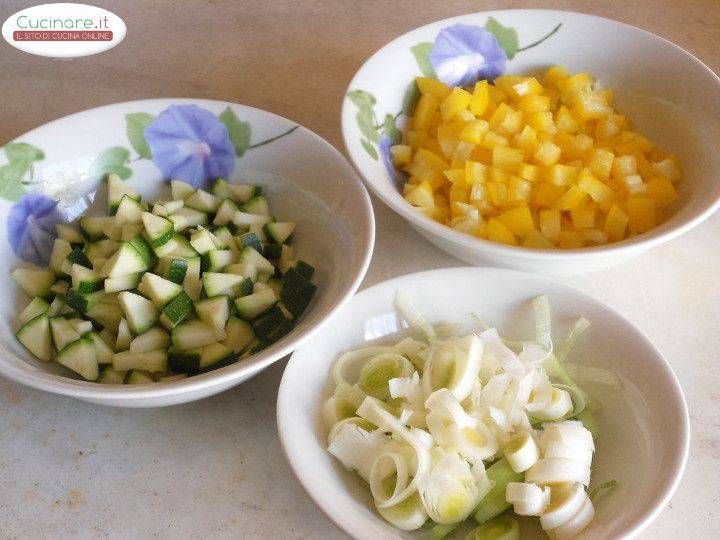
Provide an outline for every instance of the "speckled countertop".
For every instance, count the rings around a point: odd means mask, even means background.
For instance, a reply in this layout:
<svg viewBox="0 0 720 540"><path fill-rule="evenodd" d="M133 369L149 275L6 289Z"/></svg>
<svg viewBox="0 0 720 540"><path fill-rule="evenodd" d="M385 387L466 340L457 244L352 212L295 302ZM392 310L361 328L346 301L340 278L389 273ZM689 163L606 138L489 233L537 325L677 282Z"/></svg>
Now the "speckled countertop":
<svg viewBox="0 0 720 540"><path fill-rule="evenodd" d="M340 538L344 537L307 498L285 462L275 428L275 397L285 361L281 361L240 387L196 403L151 411L111 409L44 393L0 379L0 538ZM270 110L298 121L342 148L339 127L341 96L354 71L369 54L399 34L432 20L483 9L536 6L590 12L640 26L684 46L716 71L720 71L720 3L716 0L555 1L549 2L494 1L390 2L368 1L180 1L93 1L123 17L129 32L121 46L100 55L68 61L34 57L0 44L1 144L55 118L98 105L148 97L188 96L236 101ZM720 489L720 335L720 289L718 285L720 214L696 230L648 254L603 272L561 280L606 302L640 327L670 360L686 392L693 426L690 458L684 479L669 506L642 537L650 539L716 538L720 523L717 506ZM363 287L409 272L460 264L425 241L375 198L377 229L376 251ZM0 1L0 20L31 2ZM626 292L643 290L642 299Z"/></svg>

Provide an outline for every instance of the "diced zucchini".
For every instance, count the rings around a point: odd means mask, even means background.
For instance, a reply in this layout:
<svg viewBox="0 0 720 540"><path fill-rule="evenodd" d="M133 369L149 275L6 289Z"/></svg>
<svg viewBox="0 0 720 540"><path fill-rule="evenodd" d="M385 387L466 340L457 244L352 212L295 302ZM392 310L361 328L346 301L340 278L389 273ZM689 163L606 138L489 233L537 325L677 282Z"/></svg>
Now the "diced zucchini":
<svg viewBox="0 0 720 540"><path fill-rule="evenodd" d="M85 238L75 228L70 225L62 223L55 224L55 226L57 237L66 241L73 244L81 245L85 243Z"/></svg>
<svg viewBox="0 0 720 540"><path fill-rule="evenodd" d="M87 380L93 381L97 379L99 374L98 364L94 347L93 342L90 338L81 338L70 344L58 352L55 359L59 363L77 373Z"/></svg>
<svg viewBox="0 0 720 540"><path fill-rule="evenodd" d="M306 262L302 260L298 260L295 265L294 268L297 273L307 281L311 280L315 272L315 268Z"/></svg>
<svg viewBox="0 0 720 540"><path fill-rule="evenodd" d="M179 180L171 180L170 184L171 186L171 193L174 200L184 200L194 193L195 188L189 184Z"/></svg>
<svg viewBox="0 0 720 540"><path fill-rule="evenodd" d="M204 271L215 272L219 272L234 262L236 256L229 250L220 250L214 249L202 255L201 264L201 269Z"/></svg>
<svg viewBox="0 0 720 540"><path fill-rule="evenodd" d="M241 251L248 246L253 248L259 253L263 253L263 248L259 238L255 233L249 232L241 235L237 237L236 242L240 251Z"/></svg>
<svg viewBox="0 0 720 540"><path fill-rule="evenodd" d="M277 302L277 298L271 288L253 294L235 299L235 306L239 316L248 321L250 321L267 311Z"/></svg>
<svg viewBox="0 0 720 540"><path fill-rule="evenodd" d="M215 237L225 246L236 256L239 254L235 240L227 226L218 227L214 232Z"/></svg>
<svg viewBox="0 0 720 540"><path fill-rule="evenodd" d="M129 242L136 250L138 252L145 263L147 269L150 269L155 263L155 256L153 250L141 234L137 233Z"/></svg>
<svg viewBox="0 0 720 540"><path fill-rule="evenodd" d="M184 281L188 268L188 262L183 259L172 259L169 264L167 270L166 274L166 278L171 281L182 285Z"/></svg>
<svg viewBox="0 0 720 540"><path fill-rule="evenodd" d="M187 260L188 265L183 284L184 289L190 298L194 301L196 301L200 299L202 285L200 276L201 270L201 261L199 255L188 259Z"/></svg>
<svg viewBox="0 0 720 540"><path fill-rule="evenodd" d="M143 257L131 243L123 242L115 255L109 259L101 273L106 275L106 277L113 278L146 271L149 267Z"/></svg>
<svg viewBox="0 0 720 540"><path fill-rule="evenodd" d="M126 379L126 384L133 385L140 384L144 384L155 383L155 380L146 371L134 369L135 370L130 371Z"/></svg>
<svg viewBox="0 0 720 540"><path fill-rule="evenodd" d="M229 317L229 296L218 296L194 303L195 310L200 320L212 327L215 331L215 336L218 341L222 341L227 337L225 331L225 325Z"/></svg>
<svg viewBox="0 0 720 540"><path fill-rule="evenodd" d="M40 297L34 297L31 301L19 315L19 320L22 325L33 319L47 312L50 306L50 304Z"/></svg>
<svg viewBox="0 0 720 540"><path fill-rule="evenodd" d="M208 219L206 214L197 210L184 206L168 216L168 219L173 222L176 233L179 232L189 227L195 227L207 224Z"/></svg>
<svg viewBox="0 0 720 540"><path fill-rule="evenodd" d="M121 306L101 301L92 305L86 310L85 315L92 320L104 328L113 332L117 331L123 314Z"/></svg>
<svg viewBox="0 0 720 540"><path fill-rule="evenodd" d="M248 227L248 231L255 234L257 236L261 243L270 243L270 242L264 233L264 226L257 223L253 223Z"/></svg>
<svg viewBox="0 0 720 540"><path fill-rule="evenodd" d="M136 369L152 372L163 372L167 371L167 350L153 350L155 351L137 352L128 351L118 352L113 355L113 368L117 371L126 371Z"/></svg>
<svg viewBox="0 0 720 540"><path fill-rule="evenodd" d="M241 283L237 287L233 289L234 295L237 298L250 295L254 292L254 284L249 277L245 277Z"/></svg>
<svg viewBox="0 0 720 540"><path fill-rule="evenodd" d="M233 350L221 343L214 343L203 347L200 360L200 371L207 371L228 365L234 361L236 357Z"/></svg>
<svg viewBox="0 0 720 540"><path fill-rule="evenodd" d="M96 360L99 365L112 363L113 351L111 348L97 333L91 332L87 336L91 341L94 347Z"/></svg>
<svg viewBox="0 0 720 540"><path fill-rule="evenodd" d="M246 230L253 224L261 227L272 220L269 216L244 212L240 209L232 216L232 221L239 229Z"/></svg>
<svg viewBox="0 0 720 540"><path fill-rule="evenodd" d="M166 331L159 327L155 326L144 333L137 336L131 341L129 350L134 353L145 352L154 350L167 349L170 343L170 336Z"/></svg>
<svg viewBox="0 0 720 540"><path fill-rule="evenodd" d="M62 271L63 264L73 249L71 245L68 241L58 238L54 242L49 265L49 269L59 273Z"/></svg>
<svg viewBox="0 0 720 540"><path fill-rule="evenodd" d="M107 366L101 371L98 379L97 380L98 383L107 384L123 384L126 376L126 372L122 371L118 371L114 370L111 366Z"/></svg>
<svg viewBox="0 0 720 540"><path fill-rule="evenodd" d="M210 232L205 229L199 229L191 234L190 239L190 243L195 250L201 255L215 249L215 245L210 234Z"/></svg>
<svg viewBox="0 0 720 540"><path fill-rule="evenodd" d="M240 210L247 213L265 216L271 216L269 206L267 200L264 195L260 195L254 197L241 206Z"/></svg>
<svg viewBox="0 0 720 540"><path fill-rule="evenodd" d="M282 250L282 246L279 244L264 244L262 254L267 260L279 260Z"/></svg>
<svg viewBox="0 0 720 540"><path fill-rule="evenodd" d="M16 334L17 340L31 353L38 358L44 361L48 361L52 360L54 351L51 331L50 320L47 315L43 314L23 324Z"/></svg>
<svg viewBox="0 0 720 540"><path fill-rule="evenodd" d="M175 231L173 223L169 220L159 216L146 212L142 213L142 221L152 248L156 249L166 244L173 239Z"/></svg>
<svg viewBox="0 0 720 540"><path fill-rule="evenodd" d="M245 203L254 197L261 194L261 190L258 186L241 184L233 183L229 183L228 188L234 195L233 199L237 202Z"/></svg>
<svg viewBox="0 0 720 540"><path fill-rule="evenodd" d="M134 274L130 274L113 278L107 278L104 282L104 288L107 293L111 293L134 289L139 283L142 276L142 271Z"/></svg>
<svg viewBox="0 0 720 540"><path fill-rule="evenodd" d="M285 282L281 291L280 298L283 304L295 317L299 317L305 310L309 304L318 286L303 279L292 279Z"/></svg>
<svg viewBox="0 0 720 540"><path fill-rule="evenodd" d="M117 211L122 199L126 196L139 202L141 200L139 195L131 188L129 184L121 179L117 174L110 173L107 180L108 186L108 213L110 216L115 215Z"/></svg>
<svg viewBox="0 0 720 540"><path fill-rule="evenodd" d="M182 351L178 350L171 350L168 354L168 370L177 373L188 373L193 374L199 372L201 353L202 355L202 347Z"/></svg>
<svg viewBox="0 0 720 540"><path fill-rule="evenodd" d="M160 319L161 324L167 328L172 329L180 323L191 314L193 307L193 303L191 299L184 290L182 291L171 301L164 307Z"/></svg>
<svg viewBox="0 0 720 540"><path fill-rule="evenodd" d="M120 240L123 241L132 243L136 236L141 233L144 229L142 223L134 223L130 224L122 224L122 231Z"/></svg>
<svg viewBox="0 0 720 540"><path fill-rule="evenodd" d="M275 293L278 298L280 297L281 289L282 291L283 282L281 279L275 278L273 277L268 280L267 284Z"/></svg>
<svg viewBox="0 0 720 540"><path fill-rule="evenodd" d="M46 313L47 313L48 317L55 317L61 314L66 306L66 294L57 294L50 305Z"/></svg>
<svg viewBox="0 0 720 540"><path fill-rule="evenodd" d="M25 268L18 268L11 273L11 276L20 288L30 297L43 297L48 294L55 281L55 273L51 270L44 270Z"/></svg>
<svg viewBox="0 0 720 540"><path fill-rule="evenodd" d="M293 256L293 247L287 244L283 244L281 248L281 254L280 258L278 262L278 268L282 276L290 267L292 267L295 263Z"/></svg>
<svg viewBox="0 0 720 540"><path fill-rule="evenodd" d="M233 293L233 288L241 284L245 278L241 275L230 274L211 272L204 272L202 275L202 283L206 294L209 298L217 296L232 295Z"/></svg>
<svg viewBox="0 0 720 540"><path fill-rule="evenodd" d="M63 279L58 279L53 285L50 290L52 293L59 294L66 294L70 286L69 282Z"/></svg>
<svg viewBox="0 0 720 540"><path fill-rule="evenodd" d="M262 341L267 340L272 333L279 327L284 324L287 320L281 309L276 304L264 314L256 319L252 324L255 335Z"/></svg>
<svg viewBox="0 0 720 540"><path fill-rule="evenodd" d="M247 322L237 317L233 316L229 318L225 328L227 336L223 343L238 354L245 350L250 343L255 339L255 335L252 326Z"/></svg>
<svg viewBox="0 0 720 540"><path fill-rule="evenodd" d="M115 225L138 224L142 224L142 216L144 209L141 203L137 200L127 195L124 195L121 200L117 208L115 215Z"/></svg>
<svg viewBox="0 0 720 540"><path fill-rule="evenodd" d="M101 339L112 349L115 344L115 336L113 332L106 328L105 328L98 333L98 334Z"/></svg>
<svg viewBox="0 0 720 540"><path fill-rule="evenodd" d="M105 216L101 217L85 216L80 218L79 223L81 229L86 236L91 240L99 240L107 236L107 232L111 229L114 223L114 218Z"/></svg>
<svg viewBox="0 0 720 540"><path fill-rule="evenodd" d="M181 324L173 329L171 335L172 343L175 349L180 350L184 350L193 349L211 344L216 341L214 329L210 326L203 322L198 320L194 320Z"/></svg>
<svg viewBox="0 0 720 540"><path fill-rule="evenodd" d="M201 189L198 189L185 200L185 206L197 210L206 214L216 212L222 202L221 199Z"/></svg>
<svg viewBox="0 0 720 540"><path fill-rule="evenodd" d="M147 331L157 320L159 316L158 310L153 302L137 294L127 291L123 291L118 294L119 301L130 329L136 335Z"/></svg>
<svg viewBox="0 0 720 540"><path fill-rule="evenodd" d="M92 322L82 319L76 318L68 319L67 321L80 337L93 331L93 327Z"/></svg>
<svg viewBox="0 0 720 540"><path fill-rule="evenodd" d="M275 272L275 268L271 262L266 259L255 249L251 247L245 247L242 251L238 260L239 263L247 263L251 264L257 269L259 273L272 274Z"/></svg>
<svg viewBox="0 0 720 540"><path fill-rule="evenodd" d="M123 351L128 350L131 342L133 338L128 325L126 319L122 318L119 323L117 337L116 342L114 348L115 352L119 352Z"/></svg>
<svg viewBox="0 0 720 540"><path fill-rule="evenodd" d="M143 275L137 290L145 296L151 299L160 310L183 291L183 287L180 285L149 272L147 272Z"/></svg>
<svg viewBox="0 0 720 540"><path fill-rule="evenodd" d="M77 312L85 314L87 312L104 297L106 293L103 290L88 294L82 294L71 288L67 291L66 298L66 305L77 311Z"/></svg>
<svg viewBox="0 0 720 540"><path fill-rule="evenodd" d="M73 289L80 294L88 294L96 292L102 289L104 280L94 271L76 263L72 265L71 277Z"/></svg>
<svg viewBox="0 0 720 540"><path fill-rule="evenodd" d="M185 373L173 373L173 374L160 377L157 380L157 382L172 382L186 378L189 376Z"/></svg>
<svg viewBox="0 0 720 540"><path fill-rule="evenodd" d="M76 247L71 250L67 257L67 261L72 265L74 264L78 264L87 268L92 269L93 267L92 263L90 260L82 250L82 249Z"/></svg>
<svg viewBox="0 0 720 540"><path fill-rule="evenodd" d="M217 210L213 223L215 225L225 225L231 222L234 215L238 210L237 206L231 199L225 198L222 202Z"/></svg>
<svg viewBox="0 0 720 540"><path fill-rule="evenodd" d="M283 244L290 238L295 228L295 223L289 222L273 222L271 223L267 223L263 226L263 230L267 238L277 244Z"/></svg>
<svg viewBox="0 0 720 540"><path fill-rule="evenodd" d="M242 263L231 265L225 268L225 273L237 274L248 278L254 283L258 278L259 273L256 267L253 264L245 262L247 263Z"/></svg>
<svg viewBox="0 0 720 540"><path fill-rule="evenodd" d="M212 194L221 199L231 199L234 197L234 193L230 189L226 180L222 178L216 178L212 185L211 192Z"/></svg>

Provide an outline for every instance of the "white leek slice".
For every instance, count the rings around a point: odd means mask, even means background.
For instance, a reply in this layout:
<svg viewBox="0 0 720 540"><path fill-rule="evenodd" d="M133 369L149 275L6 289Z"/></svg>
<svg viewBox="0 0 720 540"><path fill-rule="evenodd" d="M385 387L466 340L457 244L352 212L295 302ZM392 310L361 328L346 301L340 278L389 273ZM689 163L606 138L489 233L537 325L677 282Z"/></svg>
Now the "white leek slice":
<svg viewBox="0 0 720 540"><path fill-rule="evenodd" d="M594 507L591 500L585 495L584 501L579 511L572 517L564 523L553 529L546 532L555 540L564 540L576 537L580 532L586 528L593 519L595 514Z"/></svg>
<svg viewBox="0 0 720 540"><path fill-rule="evenodd" d="M396 497L406 489L410 475L409 466L405 456L401 453L384 451L373 460L368 478L371 491L377 505L381 507L387 507L387 501ZM387 480L394 480L392 489L388 491L386 483Z"/></svg>
<svg viewBox="0 0 720 540"><path fill-rule="evenodd" d="M562 363L567 357L569 353L574 346L577 340L586 330L590 328L591 324L586 318L582 317L576 320L567 337L560 345L557 349L555 353L557 360Z"/></svg>
<svg viewBox="0 0 720 540"><path fill-rule="evenodd" d="M565 523L578 513L587 498L586 492L581 484L569 484L565 485L553 486L551 489L551 502L540 517L541 526L545 531L552 530Z"/></svg>
<svg viewBox="0 0 720 540"><path fill-rule="evenodd" d="M486 522L472 530L466 535L465 540L520 540L520 528L518 522L510 515L504 514Z"/></svg>
<svg viewBox="0 0 720 540"><path fill-rule="evenodd" d="M395 300L395 305L402 317L408 324L411 328L415 328L422 332L428 341L434 341L437 337L434 329L404 293L399 291L396 295Z"/></svg>
<svg viewBox="0 0 720 540"><path fill-rule="evenodd" d="M342 401L351 405L356 409L358 408L367 395L357 385L352 385L342 380L336 387L333 394L334 397Z"/></svg>
<svg viewBox="0 0 720 540"><path fill-rule="evenodd" d="M401 355L392 353L386 353L374 356L363 366L360 372L358 383L359 388L367 394L382 400L386 400L390 398L388 383L391 379L411 376L414 371L414 366L408 359Z"/></svg>
<svg viewBox="0 0 720 540"><path fill-rule="evenodd" d="M462 338L434 343L429 357L426 362L422 378L423 390L428 397L432 392L441 388L447 388L452 392L458 401L462 401L469 396L477 380L481 364L483 349L482 343L476 335L469 335Z"/></svg>
<svg viewBox="0 0 720 540"><path fill-rule="evenodd" d="M342 420L354 416L356 408L347 402L333 396L324 402L321 411L323 422L327 428L330 428Z"/></svg>
<svg viewBox="0 0 720 540"><path fill-rule="evenodd" d="M592 435L590 431L586 429L580 421L568 421L547 423L543 424L543 431L540 437L540 444L541 450L545 448L549 442L553 440L563 442L572 446L578 446L591 450L595 449Z"/></svg>
<svg viewBox="0 0 720 540"><path fill-rule="evenodd" d="M548 459L543 458L538 460L532 467L526 471L525 480L528 482L544 485L559 483L578 482L586 486L590 483L590 468L578 460L558 458Z"/></svg>
<svg viewBox="0 0 720 540"><path fill-rule="evenodd" d="M557 420L562 418L569 414L573 411L573 403L569 392L557 387L552 387L549 391L548 401L545 402L543 407L533 411L533 416L539 420L546 421Z"/></svg>
<svg viewBox="0 0 720 540"><path fill-rule="evenodd" d="M556 458L573 459L581 462L589 468L591 465L593 455L593 451L587 447L567 444L561 441L555 440L551 440L546 445L543 452L543 457L550 459Z"/></svg>
<svg viewBox="0 0 720 540"><path fill-rule="evenodd" d="M490 355L500 368L514 377L519 378L523 377L527 371L526 367L519 358L501 339L496 328L491 328L480 335L486 356Z"/></svg>
<svg viewBox="0 0 720 540"><path fill-rule="evenodd" d="M535 314L536 343L548 352L552 352L551 327L551 316L549 300L547 296L544 295L534 298L532 303Z"/></svg>
<svg viewBox="0 0 720 540"><path fill-rule="evenodd" d="M517 482L509 482L506 487L505 497L507 502L513 505L514 512L519 515L530 516L538 516L542 514L550 502L551 496L551 489L547 487L542 488L534 484Z"/></svg>
<svg viewBox="0 0 720 540"><path fill-rule="evenodd" d="M528 432L520 432L509 440L504 449L504 453L507 460L513 470L518 473L527 471L532 466L536 463L539 458L539 450L537 444Z"/></svg>
<svg viewBox="0 0 720 540"><path fill-rule="evenodd" d="M408 531L416 530L423 526L428 517L417 493L414 494L394 506L386 507L376 505L377 512L393 526L401 530Z"/></svg>
<svg viewBox="0 0 720 540"><path fill-rule="evenodd" d="M328 447L328 452L337 458L346 468L357 471L362 478L369 482L371 469L378 455L380 455L384 446L388 441L388 437L377 431L368 432L354 423L345 423L337 432Z"/></svg>
<svg viewBox="0 0 720 540"><path fill-rule="evenodd" d="M351 416L338 421L333 425L332 425L328 434L328 444L330 444L335 438L342 427L347 424L354 424L368 432L374 431L376 429L374 425L367 421L357 416Z"/></svg>

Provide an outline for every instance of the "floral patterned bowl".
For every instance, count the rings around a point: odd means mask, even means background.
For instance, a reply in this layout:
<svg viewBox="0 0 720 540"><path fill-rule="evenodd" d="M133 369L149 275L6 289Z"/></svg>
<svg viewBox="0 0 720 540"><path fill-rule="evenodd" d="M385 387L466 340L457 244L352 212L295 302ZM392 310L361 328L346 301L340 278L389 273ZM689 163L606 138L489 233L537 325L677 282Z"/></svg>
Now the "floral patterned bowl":
<svg viewBox="0 0 720 540"><path fill-rule="evenodd" d="M720 157L712 146L720 130L720 119L709 111L720 111L720 80L712 71L686 51L657 36L625 24L593 16L569 12L542 10L510 10L471 14L435 22L402 35L379 50L360 68L349 85L341 116L343 137L349 156L373 192L431 242L452 255L474 264L490 264L549 274L575 273L606 267L676 237L700 223L720 206ZM652 231L616 244L573 250L542 250L507 246L478 239L435 222L410 205L401 195L403 176L393 169L388 147L400 140L401 130L417 99L415 76L435 77L449 85L466 85L507 72L521 74L540 72L555 64L565 65L571 72L590 71L606 86L616 90L614 102L652 141L680 156L685 178L679 189L679 200L672 217Z"/></svg>
<svg viewBox="0 0 720 540"><path fill-rule="evenodd" d="M65 117L34 130L3 146L0 160L0 283L3 293L0 335L0 374L33 387L102 404L143 407L181 403L211 395L242 382L295 349L333 315L352 296L364 276L371 256L374 238L374 221L370 199L360 180L340 153L314 133L281 117L254 108L216 101L187 99L157 99L108 105ZM294 245L299 255L315 266L318 291L311 305L292 332L272 346L236 364L179 381L136 386L106 385L77 380L63 366L34 359L16 340L17 315L27 301L8 276L11 270L24 263L46 264L54 238L54 224L75 219L84 212L104 214L106 193L97 187L108 172L127 180L138 193L151 199L170 195L165 178L179 178L200 187L216 176L262 185L279 217L297 222L300 232Z"/></svg>

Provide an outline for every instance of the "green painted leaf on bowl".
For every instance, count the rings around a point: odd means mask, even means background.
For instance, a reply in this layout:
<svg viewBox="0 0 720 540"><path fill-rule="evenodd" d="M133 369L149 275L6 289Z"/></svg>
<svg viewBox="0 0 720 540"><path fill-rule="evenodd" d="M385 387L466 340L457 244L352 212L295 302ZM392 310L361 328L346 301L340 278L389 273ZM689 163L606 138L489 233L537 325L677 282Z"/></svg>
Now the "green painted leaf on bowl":
<svg viewBox="0 0 720 540"><path fill-rule="evenodd" d="M219 118L228 131L230 141L234 146L237 157L242 157L250 146L251 134L251 125L247 122L239 120L239 119L229 106L220 114Z"/></svg>
<svg viewBox="0 0 720 540"><path fill-rule="evenodd" d="M364 106L359 108L356 117L357 124L361 132L370 142L377 143L379 140L379 135L374 123L373 111L370 107Z"/></svg>
<svg viewBox="0 0 720 540"><path fill-rule="evenodd" d="M24 161L17 161L0 166L0 198L12 201L18 201L25 191L22 182L24 176L30 166L30 162Z"/></svg>
<svg viewBox="0 0 720 540"><path fill-rule="evenodd" d="M519 48L519 42L518 35L515 29L511 27L505 27L495 19L493 17L489 17L484 27L496 37L500 46L505 52L509 60L513 59Z"/></svg>
<svg viewBox="0 0 720 540"><path fill-rule="evenodd" d="M422 75L429 78L437 78L434 70L430 62L429 57L430 52L433 46L433 43L427 42L422 42L410 48L415 58Z"/></svg>
<svg viewBox="0 0 720 540"><path fill-rule="evenodd" d="M140 113L125 114L126 124L126 131L128 139L140 158L148 159L152 159L152 153L150 147L145 139L144 132L146 128L156 117L148 113Z"/></svg>
<svg viewBox="0 0 720 540"><path fill-rule="evenodd" d="M375 105L376 101L373 95L366 91L362 90L355 90L348 92L347 97L359 108L371 108Z"/></svg>
<svg viewBox="0 0 720 540"><path fill-rule="evenodd" d="M361 139L361 142L362 146L365 150L374 160L378 160L378 155L376 150L372 144L368 141L365 139Z"/></svg>
<svg viewBox="0 0 720 540"><path fill-rule="evenodd" d="M90 176L96 180L100 180L108 174L113 173L117 174L120 178L125 179L129 178L132 174L132 169L125 166L129 159L130 154L129 150L123 147L116 146L105 149L97 156L90 166Z"/></svg>
<svg viewBox="0 0 720 540"><path fill-rule="evenodd" d="M44 159L44 153L38 148L27 143L9 143L4 146L4 151L10 163L22 161L30 162Z"/></svg>
<svg viewBox="0 0 720 540"><path fill-rule="evenodd" d="M395 119L392 114L387 114L384 121L383 128L383 134L390 138L393 144L399 144L402 139L402 134L400 130L398 130L395 124Z"/></svg>

